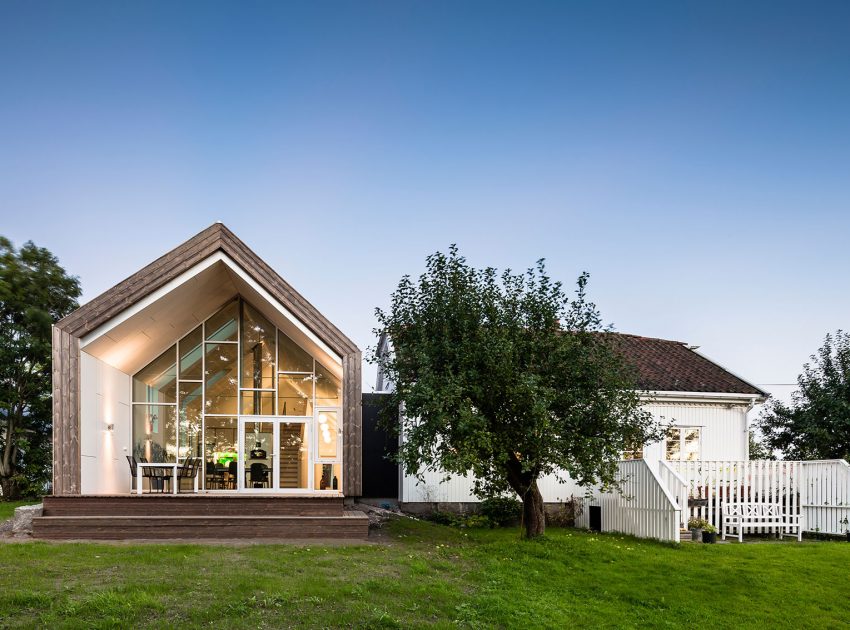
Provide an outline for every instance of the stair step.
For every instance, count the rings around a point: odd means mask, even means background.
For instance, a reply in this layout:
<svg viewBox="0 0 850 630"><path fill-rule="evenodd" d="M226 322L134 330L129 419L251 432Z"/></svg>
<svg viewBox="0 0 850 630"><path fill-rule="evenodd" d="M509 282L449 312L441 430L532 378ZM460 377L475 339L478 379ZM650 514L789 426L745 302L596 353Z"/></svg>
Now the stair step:
<svg viewBox="0 0 850 630"><path fill-rule="evenodd" d="M262 516L343 516L343 496L330 493L326 495L288 496L261 494L194 494L190 493L174 495L166 494L49 496L43 498L44 516L124 516L135 517L156 515L161 516L231 516L241 517Z"/></svg>
<svg viewBox="0 0 850 630"><path fill-rule="evenodd" d="M366 539L368 535L368 518L362 512L346 511L340 516L104 516L44 516L33 519L33 537L43 539L118 539L240 539L265 538L288 539Z"/></svg>

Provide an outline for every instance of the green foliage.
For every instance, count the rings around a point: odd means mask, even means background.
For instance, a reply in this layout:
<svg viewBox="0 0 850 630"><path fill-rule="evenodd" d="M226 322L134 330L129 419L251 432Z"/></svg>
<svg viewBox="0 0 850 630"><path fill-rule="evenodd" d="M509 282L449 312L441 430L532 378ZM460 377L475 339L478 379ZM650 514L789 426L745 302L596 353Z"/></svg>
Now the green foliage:
<svg viewBox="0 0 850 630"><path fill-rule="evenodd" d="M763 441L758 438L753 430L750 430L748 435L749 451L749 460L772 460L776 459L774 453L765 445Z"/></svg>
<svg viewBox="0 0 850 630"><path fill-rule="evenodd" d="M695 518L691 517L688 522L688 529L699 529L706 530L711 524L707 520L699 518Z"/></svg>
<svg viewBox="0 0 850 630"><path fill-rule="evenodd" d="M506 496L497 496L484 499L480 504L480 508L481 514L488 518L495 526L503 526L516 524L520 519L522 515L522 504L517 498Z"/></svg>
<svg viewBox="0 0 850 630"><path fill-rule="evenodd" d="M50 476L52 452L51 445L52 412L51 405L51 327L54 322L76 308L80 289L78 279L67 275L51 252L28 242L17 251L8 239L0 237L0 487L4 499L40 494Z"/></svg>
<svg viewBox="0 0 850 630"><path fill-rule="evenodd" d="M472 474L480 498L514 492L526 504L525 525L530 536L542 533L542 502L536 482L540 476L565 471L580 484L614 484L618 458L628 448L662 437L650 414L641 408L632 373L603 329L599 312L586 296L587 274L580 275L574 296L565 295L561 283L550 280L542 260L524 274L472 268L453 245L448 254L436 253L427 258L425 271L416 282L406 275L400 282L387 312L377 308L378 332L389 335L394 352L371 355L396 387L387 398L387 408L404 409L400 423L406 437L397 457L408 472L430 468L457 475Z"/></svg>
<svg viewBox="0 0 850 630"><path fill-rule="evenodd" d="M485 528L492 527L494 524L488 517L482 514L458 514L446 511L438 510L428 515L428 520L437 524L461 528Z"/></svg>
<svg viewBox="0 0 850 630"><path fill-rule="evenodd" d="M791 405L787 405L777 400L769 401L759 420L759 427L764 437L764 443L770 450L779 450L786 459L850 459L850 334L839 330L833 335L827 334L823 345L803 368L803 372L798 378L798 390L793 393Z"/></svg>
<svg viewBox="0 0 850 630"><path fill-rule="evenodd" d="M702 527L701 528L702 530L707 533L717 533L717 528L713 525L711 523L707 523Z"/></svg>

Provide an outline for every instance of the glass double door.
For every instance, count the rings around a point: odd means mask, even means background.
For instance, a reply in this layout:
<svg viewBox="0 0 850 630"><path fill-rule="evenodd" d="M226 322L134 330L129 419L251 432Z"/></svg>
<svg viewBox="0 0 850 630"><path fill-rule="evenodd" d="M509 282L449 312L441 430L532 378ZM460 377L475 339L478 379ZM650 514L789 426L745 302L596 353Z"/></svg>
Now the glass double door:
<svg viewBox="0 0 850 630"><path fill-rule="evenodd" d="M242 417L239 420L239 437L238 478L236 488L243 491L294 490L309 488L309 428L306 420L298 421L292 418Z"/></svg>

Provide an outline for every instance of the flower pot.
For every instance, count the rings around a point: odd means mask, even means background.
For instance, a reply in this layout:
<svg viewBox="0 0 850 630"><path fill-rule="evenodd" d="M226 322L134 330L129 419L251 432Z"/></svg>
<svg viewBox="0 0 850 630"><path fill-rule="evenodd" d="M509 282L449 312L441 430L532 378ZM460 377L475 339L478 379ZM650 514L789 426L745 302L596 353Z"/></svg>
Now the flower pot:
<svg viewBox="0 0 850 630"><path fill-rule="evenodd" d="M702 542L709 544L715 544L717 541L717 532L712 532L702 531Z"/></svg>
<svg viewBox="0 0 850 630"><path fill-rule="evenodd" d="M847 541L848 542L850 542L850 531L846 531L845 533Z"/></svg>
<svg viewBox="0 0 850 630"><path fill-rule="evenodd" d="M703 531L702 529L690 529L691 535L691 539L693 542L697 542L701 541L702 537Z"/></svg>
<svg viewBox="0 0 850 630"><path fill-rule="evenodd" d="M708 498L688 498L688 507L707 507L709 502Z"/></svg>

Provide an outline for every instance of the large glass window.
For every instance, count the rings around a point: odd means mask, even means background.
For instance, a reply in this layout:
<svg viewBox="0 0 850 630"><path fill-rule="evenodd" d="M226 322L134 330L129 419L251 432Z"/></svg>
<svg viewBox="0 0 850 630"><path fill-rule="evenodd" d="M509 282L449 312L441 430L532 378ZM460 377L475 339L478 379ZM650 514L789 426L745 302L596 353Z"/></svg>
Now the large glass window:
<svg viewBox="0 0 850 630"><path fill-rule="evenodd" d="M134 438L133 455L140 460L144 459L149 462L176 462L177 450L177 438L176 405L158 405L136 404L133 407L133 434Z"/></svg>
<svg viewBox="0 0 850 630"><path fill-rule="evenodd" d="M234 414L238 413L237 407L238 377L237 365L238 347L234 344L206 343L205 362L205 414Z"/></svg>
<svg viewBox="0 0 850 630"><path fill-rule="evenodd" d="M180 382L178 393L178 442L179 446L178 451L180 458L187 457L201 457L200 440L200 434L202 430L202 384L198 382Z"/></svg>
<svg viewBox="0 0 850 630"><path fill-rule="evenodd" d="M311 355L304 350L282 332L279 336L280 349L279 350L279 370L285 372L313 373L313 359Z"/></svg>
<svg viewBox="0 0 850 630"><path fill-rule="evenodd" d="M337 371L329 370L252 306L238 298L231 301L139 371L132 381L133 454L150 462L174 462L189 457L204 457L204 487L208 489L267 487L337 490L341 487L340 419L341 389ZM285 421L242 418L245 431L240 454L239 416L285 416ZM252 477L251 464L265 463L267 474L255 465Z"/></svg>
<svg viewBox="0 0 850 630"><path fill-rule="evenodd" d="M241 388L266 389L274 390L275 384L275 363L276 329L262 314L243 302L241 347L242 345L241 362Z"/></svg>
<svg viewBox="0 0 850 630"><path fill-rule="evenodd" d="M317 423L318 457L322 459L336 459L338 456L338 420L336 411L319 411Z"/></svg>
<svg viewBox="0 0 850 630"><path fill-rule="evenodd" d="M273 391L243 390L241 393L241 414L246 415L274 415L274 410L275 400Z"/></svg>
<svg viewBox="0 0 850 630"><path fill-rule="evenodd" d="M202 359L203 350L202 345L202 327L199 326L179 341L179 379L199 381L203 380Z"/></svg>
<svg viewBox="0 0 850 630"><path fill-rule="evenodd" d="M316 463L314 469L314 490L341 490L341 465L337 463Z"/></svg>
<svg viewBox="0 0 850 630"><path fill-rule="evenodd" d="M205 419L204 438L205 468L205 488L210 489L237 489L238 452L238 419L233 417L207 416Z"/></svg>
<svg viewBox="0 0 850 630"><path fill-rule="evenodd" d="M313 410L313 376L301 374L280 374L279 378L278 395L278 414L285 416L312 416Z"/></svg>
<svg viewBox="0 0 850 630"><path fill-rule="evenodd" d="M316 384L316 406L340 406L340 383L336 376L317 361L315 374Z"/></svg>
<svg viewBox="0 0 850 630"><path fill-rule="evenodd" d="M205 326L207 341L230 341L234 342L238 340L238 330L239 302L235 300L226 305L206 321Z"/></svg>
<svg viewBox="0 0 850 630"><path fill-rule="evenodd" d="M133 402L152 403L176 403L176 365L175 346L172 346L135 375L133 379Z"/></svg>

